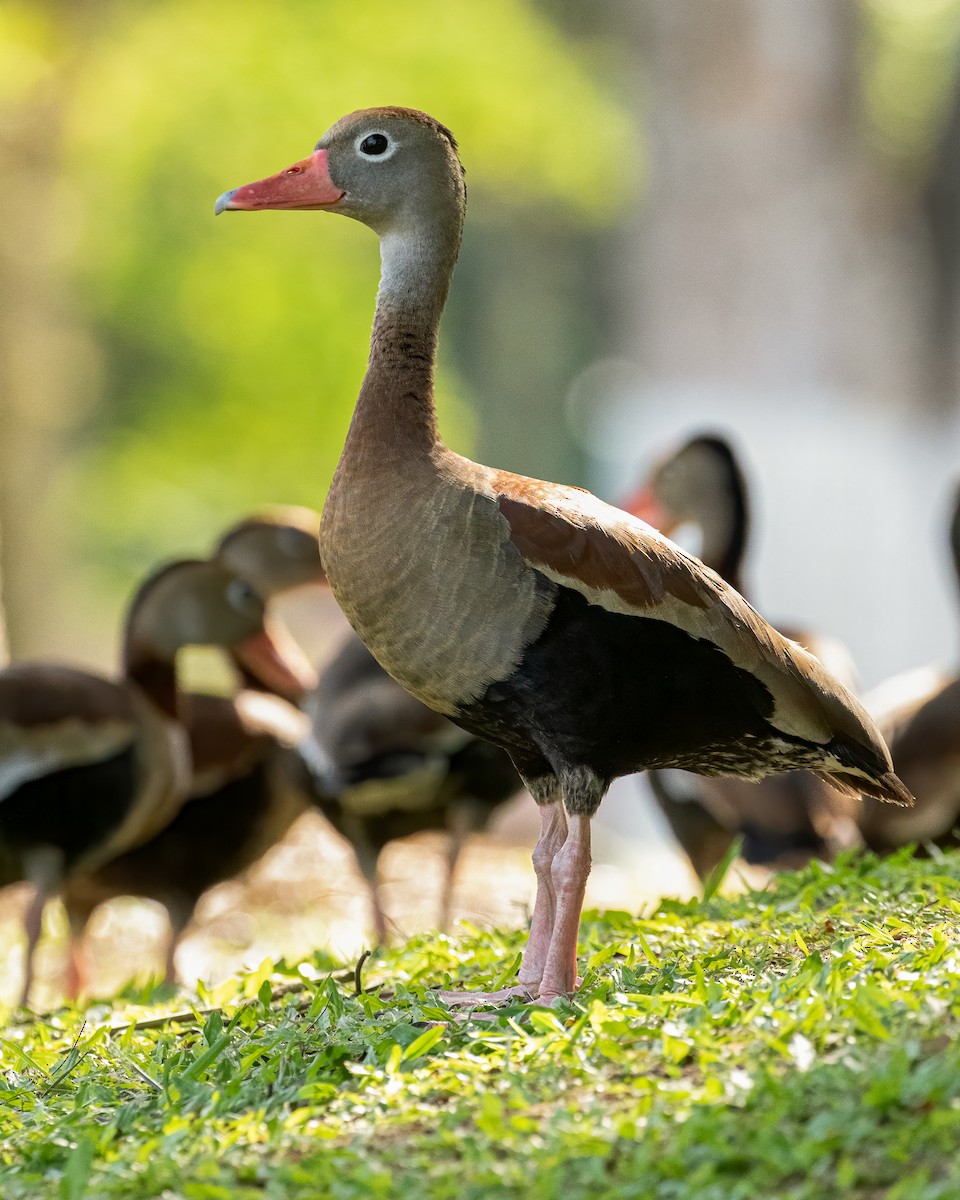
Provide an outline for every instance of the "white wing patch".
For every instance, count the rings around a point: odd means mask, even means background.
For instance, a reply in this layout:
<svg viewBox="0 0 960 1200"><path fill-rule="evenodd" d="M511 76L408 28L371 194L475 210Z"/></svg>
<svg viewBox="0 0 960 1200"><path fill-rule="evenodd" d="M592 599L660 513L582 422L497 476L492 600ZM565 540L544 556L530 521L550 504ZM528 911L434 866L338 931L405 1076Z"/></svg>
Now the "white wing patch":
<svg viewBox="0 0 960 1200"><path fill-rule="evenodd" d="M26 726L0 721L0 801L9 796L25 783L67 768L93 764L113 757L129 747L134 739L136 730L132 722L117 720L92 723L76 717L50 725Z"/></svg>
<svg viewBox="0 0 960 1200"><path fill-rule="evenodd" d="M953 677L940 666L931 664L900 673L881 682L866 693L862 702L880 726L885 730L903 720L940 692L951 682Z"/></svg>
<svg viewBox="0 0 960 1200"><path fill-rule="evenodd" d="M252 736L269 735L282 745L292 748L298 745L309 733L310 723L308 716L279 697L259 692L243 690L236 696L234 704L245 731Z"/></svg>

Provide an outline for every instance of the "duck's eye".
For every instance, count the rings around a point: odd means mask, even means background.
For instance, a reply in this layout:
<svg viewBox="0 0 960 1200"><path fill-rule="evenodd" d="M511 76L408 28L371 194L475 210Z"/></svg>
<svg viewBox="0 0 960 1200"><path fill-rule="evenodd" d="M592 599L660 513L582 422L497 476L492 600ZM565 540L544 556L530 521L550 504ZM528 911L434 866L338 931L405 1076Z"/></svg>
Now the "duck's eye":
<svg viewBox="0 0 960 1200"><path fill-rule="evenodd" d="M253 588L243 580L238 578L230 581L227 587L226 593L229 604L237 611L246 615L256 615L261 607L261 600Z"/></svg>
<svg viewBox="0 0 960 1200"><path fill-rule="evenodd" d="M359 149L363 154L374 157L383 155L389 147L389 140L383 133L374 133L365 137L359 144Z"/></svg>

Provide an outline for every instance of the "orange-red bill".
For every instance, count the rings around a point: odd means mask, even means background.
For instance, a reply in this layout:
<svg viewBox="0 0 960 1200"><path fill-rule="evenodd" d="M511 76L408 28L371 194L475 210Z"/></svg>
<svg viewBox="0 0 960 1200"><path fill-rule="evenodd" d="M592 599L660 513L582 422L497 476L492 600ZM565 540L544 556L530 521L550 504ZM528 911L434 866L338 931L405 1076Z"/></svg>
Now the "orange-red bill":
<svg viewBox="0 0 960 1200"><path fill-rule="evenodd" d="M632 515L639 518L660 531L669 534L672 524L670 517L666 509L662 506L651 488L646 485L641 485L623 499L620 504L621 508Z"/></svg>
<svg viewBox="0 0 960 1200"><path fill-rule="evenodd" d="M240 666L266 688L296 702L317 683L317 674L297 643L283 625L272 622L260 632L233 647L232 654Z"/></svg>
<svg viewBox="0 0 960 1200"><path fill-rule="evenodd" d="M215 214L230 210L251 211L263 209L272 210L314 210L327 208L337 203L345 193L331 180L326 150L317 150L307 158L270 177L224 192L215 203Z"/></svg>

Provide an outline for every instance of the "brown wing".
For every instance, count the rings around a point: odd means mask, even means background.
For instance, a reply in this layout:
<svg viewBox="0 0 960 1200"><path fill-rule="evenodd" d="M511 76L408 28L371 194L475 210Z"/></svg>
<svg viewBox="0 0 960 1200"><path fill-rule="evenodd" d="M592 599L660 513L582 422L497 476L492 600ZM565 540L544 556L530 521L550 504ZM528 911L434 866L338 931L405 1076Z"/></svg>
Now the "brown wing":
<svg viewBox="0 0 960 1200"><path fill-rule="evenodd" d="M56 665L26 664L0 670L0 798L10 794L25 782L69 767L90 764L113 757L132 745L138 734L139 723L133 699L126 687L93 674Z"/></svg>
<svg viewBox="0 0 960 1200"><path fill-rule="evenodd" d="M784 734L821 746L843 744L864 767L864 777L855 769L840 785L881 780L879 792L903 803L910 799L896 780L885 778L893 770L881 736L861 704L811 655L776 632L732 587L645 523L581 490L543 483L501 472L492 475L500 511L508 526L512 543L526 563L560 585L578 591L590 602L610 611L662 620L699 639L707 639L724 652L735 665L750 672L768 688L775 705L769 724Z"/></svg>

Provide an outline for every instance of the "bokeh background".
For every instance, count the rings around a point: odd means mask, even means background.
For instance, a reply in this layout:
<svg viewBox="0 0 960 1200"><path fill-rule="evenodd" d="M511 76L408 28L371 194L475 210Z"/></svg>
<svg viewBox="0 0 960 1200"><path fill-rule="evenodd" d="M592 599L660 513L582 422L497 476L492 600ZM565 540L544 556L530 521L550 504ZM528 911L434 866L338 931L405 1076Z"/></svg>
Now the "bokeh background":
<svg viewBox="0 0 960 1200"><path fill-rule="evenodd" d="M111 670L121 613L136 581L161 557L204 552L227 522L268 502L322 505L362 374L378 268L375 238L361 227L308 214L213 220L212 201L221 191L299 160L337 116L383 102L427 109L459 137L471 195L468 228L442 335L441 423L453 448L509 469L588 486L614 500L662 450L699 427L729 432L743 451L756 498L751 580L762 611L802 619L847 641L865 682L956 653L954 595L945 548L945 519L960 466L957 285L960 262L960 0L728 0L715 6L659 0L479 0L475 3L297 0L242 5L215 0L0 0L0 569L7 644L13 658L60 657ZM690 885L658 867L666 852L628 780L606 806L599 853L621 872L598 876L602 901L635 903L637 891ZM300 893L281 899L295 859L273 867L277 906L292 915L327 889L342 917L350 865L317 831L299 834ZM313 924L300 941L329 936L340 950L363 938L359 909L352 934ZM235 925L254 901L228 889L211 907ZM510 858L502 843L476 849L480 883ZM224 937L245 954L262 944L246 925ZM508 909L525 897L526 876L495 891ZM491 916L476 899L463 907L481 920ZM528 829L518 817L511 840L522 845Z"/></svg>

